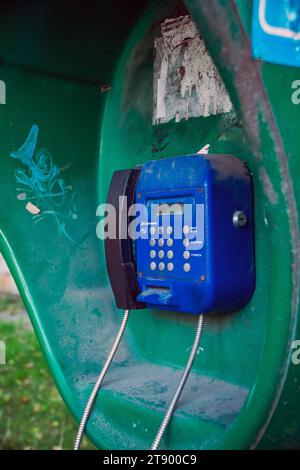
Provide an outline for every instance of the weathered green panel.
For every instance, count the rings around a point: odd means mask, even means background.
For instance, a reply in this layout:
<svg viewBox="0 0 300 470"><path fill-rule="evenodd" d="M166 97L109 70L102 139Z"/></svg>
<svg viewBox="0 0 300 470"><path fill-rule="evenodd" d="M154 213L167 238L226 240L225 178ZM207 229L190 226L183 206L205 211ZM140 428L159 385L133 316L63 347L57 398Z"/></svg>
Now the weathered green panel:
<svg viewBox="0 0 300 470"><path fill-rule="evenodd" d="M0 78L7 84L7 105L0 105L0 247L14 275L50 368L65 402L77 420L104 361L123 313L116 310L106 271L103 244L96 237L96 206L104 201L112 173L117 169L128 168L152 159L196 152L209 143L211 152L233 154L245 160L253 173L255 197L257 287L251 303L240 312L224 316L212 316L206 319L201 348L192 374L163 444L167 448L248 448L261 441L261 447L296 447L300 440L300 431L295 412L300 400L297 367L290 364L291 341L298 336L295 329L298 310L298 263L297 254L299 189L294 185L299 171L297 128L298 108L289 100L290 82L297 77L297 71L277 66L254 64L249 57L249 30L251 5L237 2L238 10L230 2L186 0L186 7L173 0L140 2L137 10L132 2L129 10L119 0L104 6L95 0L90 9L76 1L71 22L67 21L70 3L49 1L44 6L51 13L49 22L35 0L26 2L26 12L17 20L14 2L4 3L0 17ZM88 436L101 448L149 448L186 361L197 320L184 315L142 309L132 313L123 343L100 394L88 427ZM163 19L186 13L185 7L192 14L222 75L235 107L231 114L195 118L178 123L172 122L158 126L152 126L153 86L153 43ZM24 192L33 204L38 193L16 181L15 171L24 169L24 163L9 156L23 144L33 123L39 127L37 150L44 148L60 170L60 196L51 188L42 206L42 217L35 217L25 208ZM13 44L6 39L13 35L18 38ZM101 91L101 84L109 84L108 91ZM54 25L59 33L53 35Z"/></svg>

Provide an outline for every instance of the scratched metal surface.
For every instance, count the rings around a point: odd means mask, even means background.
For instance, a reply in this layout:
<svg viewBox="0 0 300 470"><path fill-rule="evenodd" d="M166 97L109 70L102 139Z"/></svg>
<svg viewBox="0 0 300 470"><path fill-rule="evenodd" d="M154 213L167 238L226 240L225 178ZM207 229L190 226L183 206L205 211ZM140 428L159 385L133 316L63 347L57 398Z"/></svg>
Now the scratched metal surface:
<svg viewBox="0 0 300 470"><path fill-rule="evenodd" d="M296 75L295 70L256 65L251 60L249 40L243 29L250 32L251 2L186 1L186 7L174 0L139 2L139 9L121 10L121 2L114 2L102 9L94 1L92 10L81 12L82 2L75 2L70 29L63 30L68 2L48 2L52 25L57 25L56 42L46 34L41 35L41 26L48 23L34 0L26 2L29 22L13 16L13 2L5 2L0 17L0 77L7 85L6 105L0 105L1 160L0 179L0 247L14 275L54 378L67 405L77 421L121 319L121 312L116 310L106 271L103 245L96 237L96 206L105 200L113 170L131 167L153 158L161 158L204 150L214 153L231 153L245 160L253 173L255 194L257 287L251 303L240 312L223 316L213 316L206 320L203 338L191 380L163 445L173 448L246 448L254 445L295 447L299 440L299 429L293 414L300 401L297 368L290 365L290 342L297 334L296 326L298 303L297 215L300 188L294 188L293 181L299 171L297 126L297 108L287 101L291 79ZM195 319L179 314L144 310L132 313L123 343L88 426L88 434L99 448L148 448L156 432L173 385L184 365L194 336ZM154 68L153 51L155 40L161 36L161 25L166 19L192 15L224 82L234 107L230 112L170 121L153 126L153 86ZM18 30L22 40L13 46L6 42ZM38 39L39 52L29 46ZM276 79L283 93L279 96ZM60 48L64 41L69 47Z"/></svg>

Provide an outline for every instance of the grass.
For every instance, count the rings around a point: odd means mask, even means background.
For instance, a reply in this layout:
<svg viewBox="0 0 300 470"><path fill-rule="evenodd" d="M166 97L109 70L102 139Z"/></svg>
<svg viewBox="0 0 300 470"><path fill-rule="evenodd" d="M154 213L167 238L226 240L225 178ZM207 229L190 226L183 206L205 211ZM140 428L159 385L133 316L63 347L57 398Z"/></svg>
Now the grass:
<svg viewBox="0 0 300 470"><path fill-rule="evenodd" d="M2 321L0 313L0 340L5 341L6 347L6 365L0 365L0 449L51 449L56 450L72 448L76 430L76 424L64 404L58 393L50 374L33 331L25 327L22 320L14 322ZM0 311L8 312L12 315L23 309L20 299L0 298ZM93 447L85 438L82 445L82 449L92 449Z"/></svg>
<svg viewBox="0 0 300 470"><path fill-rule="evenodd" d="M0 295L0 312L4 312L13 315L22 311L24 311L24 306L19 296Z"/></svg>

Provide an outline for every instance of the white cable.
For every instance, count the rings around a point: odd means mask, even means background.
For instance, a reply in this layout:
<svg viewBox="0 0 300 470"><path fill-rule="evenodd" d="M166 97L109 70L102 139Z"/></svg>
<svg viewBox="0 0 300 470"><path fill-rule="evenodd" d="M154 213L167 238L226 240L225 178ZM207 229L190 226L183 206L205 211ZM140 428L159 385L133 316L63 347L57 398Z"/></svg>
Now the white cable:
<svg viewBox="0 0 300 470"><path fill-rule="evenodd" d="M155 438L152 445L151 450L157 450L164 433L172 417L179 399L189 375L198 350L202 332L203 326L203 315L200 315L199 318L195 337L193 345L188 361L181 379L174 396L159 429Z"/></svg>
<svg viewBox="0 0 300 470"><path fill-rule="evenodd" d="M122 337L129 317L130 310L125 310L123 319L117 336L110 352L102 370L97 380L91 393L86 406L84 410L75 441L74 450L79 450L84 431L95 401L97 395L107 371L113 359Z"/></svg>

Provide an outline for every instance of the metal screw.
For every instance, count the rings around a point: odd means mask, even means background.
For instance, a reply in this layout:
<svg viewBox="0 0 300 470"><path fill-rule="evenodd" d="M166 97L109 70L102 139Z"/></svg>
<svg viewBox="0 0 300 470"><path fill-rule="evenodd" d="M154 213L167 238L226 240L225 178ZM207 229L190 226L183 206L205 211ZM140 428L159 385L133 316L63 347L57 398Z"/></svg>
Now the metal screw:
<svg viewBox="0 0 300 470"><path fill-rule="evenodd" d="M247 222L247 217L244 212L240 211L236 211L233 215L233 223L236 228L241 228L246 226Z"/></svg>

